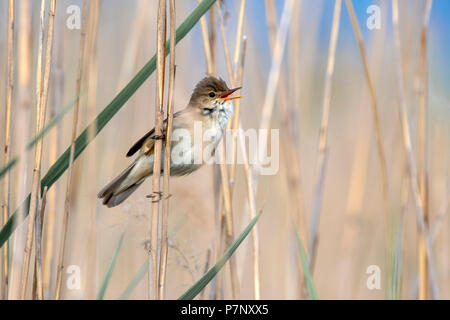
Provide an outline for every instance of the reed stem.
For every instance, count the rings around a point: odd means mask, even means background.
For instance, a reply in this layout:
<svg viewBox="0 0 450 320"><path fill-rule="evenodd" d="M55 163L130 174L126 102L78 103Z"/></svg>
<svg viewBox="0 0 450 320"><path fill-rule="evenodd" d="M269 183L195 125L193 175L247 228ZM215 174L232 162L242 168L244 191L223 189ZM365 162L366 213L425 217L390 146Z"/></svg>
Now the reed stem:
<svg viewBox="0 0 450 320"><path fill-rule="evenodd" d="M14 34L15 12L15 0L9 0L8 5L7 34L7 71L6 82L7 88L5 108L6 108L5 117L4 164L9 162L11 155L10 149L11 137L11 109L14 79ZM8 240L3 247L2 256L3 256L2 273L1 279L2 289L1 295L3 299L7 299L8 291L9 265L9 244ZM2 204L2 226L5 225L9 218L10 196L10 173L8 172L3 179L4 188L4 192Z"/></svg>
<svg viewBox="0 0 450 320"><path fill-rule="evenodd" d="M156 139L154 147L154 161L152 183L152 191L154 197L152 201L152 218L150 231L149 280L149 296L155 299L159 299L158 281L159 277L158 258L160 251L158 237L160 222L160 202L161 198L160 187L162 140ZM158 10L157 25L157 83L156 94L155 117L155 134L163 134L163 116L164 94L165 73L166 41L166 0L159 0Z"/></svg>
<svg viewBox="0 0 450 320"><path fill-rule="evenodd" d="M341 7L341 0L336 0L335 3L332 23L325 79L323 100L322 103L322 116L319 137L319 148L316 167L317 168L316 179L314 186L313 206L311 216L310 230L309 247L309 256L311 269L311 273L314 269L316 252L316 248L318 237L318 228L322 202L328 151L328 145L327 141L332 85L335 61L335 55L339 30Z"/></svg>
<svg viewBox="0 0 450 320"><path fill-rule="evenodd" d="M55 14L56 0L50 1L50 7L46 43L44 69L44 75L41 79L42 65L42 45L43 41L40 41L39 46L40 48L38 52L37 92L36 133L40 132L44 125L47 106L49 84L49 80L51 72L51 63L53 43L54 15ZM21 280L21 291L20 295L21 299L25 299L28 277L30 260L32 248L36 214L37 214L37 204L40 193L40 176L43 145L43 141L39 140L36 145L35 160L35 164L33 172L32 189L29 214L23 266ZM43 40L44 18L45 0L42 0L41 4L40 23L40 39Z"/></svg>
<svg viewBox="0 0 450 320"><path fill-rule="evenodd" d="M66 252L67 233L71 206L71 199L73 191L73 181L74 162L75 142L77 135L77 129L79 116L80 102L79 96L81 91L81 86L83 75L83 68L85 48L87 6L87 0L83 0L82 18L82 22L80 40L80 46L77 75L76 88L77 99L75 105L73 117L70 153L68 175L66 186L66 193L64 205L64 211L61 234L58 260L56 284L55 299L58 300L61 298L61 293L62 277Z"/></svg>
<svg viewBox="0 0 450 320"><path fill-rule="evenodd" d="M164 299L165 291L165 285L167 269L168 243L168 225L170 188L169 187L170 173L171 151L172 124L173 120L174 91L175 83L175 41L171 41L176 38L176 31L175 0L169 0L170 6L170 46L169 79L167 113L167 127L165 131L164 162L163 191L162 216L161 219L161 244L159 274L159 299Z"/></svg>

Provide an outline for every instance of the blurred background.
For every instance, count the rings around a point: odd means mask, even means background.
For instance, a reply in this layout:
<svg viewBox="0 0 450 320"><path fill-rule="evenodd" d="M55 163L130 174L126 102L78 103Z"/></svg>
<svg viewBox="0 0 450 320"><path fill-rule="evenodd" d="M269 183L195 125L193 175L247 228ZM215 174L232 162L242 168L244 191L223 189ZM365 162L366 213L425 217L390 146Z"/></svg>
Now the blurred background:
<svg viewBox="0 0 450 320"><path fill-rule="evenodd" d="M386 161L388 192L386 216L383 186L371 100L362 59L346 5L342 3L331 90L326 163L313 269L314 282L319 299L416 299L420 290L420 242L413 196L408 178L399 107L391 1L359 0L353 3L363 38L378 105L381 135ZM259 239L261 299L305 299L300 280L303 273L291 215L310 229L318 176L317 161L328 54L335 0L295 0L284 47L270 126L280 130L279 170L275 175L259 176L255 209L262 214L258 223ZM116 208L107 209L95 196L99 190L130 163L125 155L131 145L154 126L156 72L145 82L74 163L73 185L66 251L65 266L80 266L80 289L69 289L64 284L70 274L64 274L61 298L67 299L95 299L120 237L124 237L106 294L105 299L118 299L147 259L145 244L149 237L151 201L145 197L152 192L150 178L126 201ZM424 82L421 76L421 34L427 1L421 0L399 1L399 25L405 98L414 156L419 168L425 163L428 185L428 225L433 234L433 267L440 298L450 299L450 221L448 217L450 184L450 61L449 22L450 1L438 0L432 2L426 41L426 122L424 150L419 147L420 97ZM78 128L78 135L134 76L156 52L157 0L90 0L88 4L87 33ZM170 179L169 246L166 298L175 300L215 263L218 234L218 206L217 169L215 165L207 165L189 176ZM259 127L272 65L271 45L282 18L284 0L245 1L243 35L247 36L240 116L243 129ZM35 133L35 93L40 1L16 0L16 56L25 51L25 56L16 58L11 114L11 154L16 156ZM77 95L76 87L81 30L67 28L68 8L73 5L83 8L83 0L58 0L56 6L53 54L46 122L50 120ZM43 231L44 297L53 298L67 177L66 172L48 192ZM199 22L176 48L175 112L185 107L195 84L207 74L201 28ZM219 26L222 14L232 60L236 44L241 0L223 0L206 14L216 74L229 81ZM42 168L43 175L71 143L73 107L44 138ZM7 78L7 25L8 1L0 1L0 87L0 145L3 151ZM25 161L10 171L10 210L16 209L30 191L34 152L28 152ZM237 165L232 203L235 236L250 223L244 167ZM253 299L252 243L249 236L235 253L240 292L238 298ZM228 263L219 275L218 290L209 285L199 298L232 298ZM176 24L180 24L197 5L197 0L176 1ZM369 290L367 267L377 265L382 273L380 289ZM370 30L366 24L369 5L379 6L381 28ZM130 299L147 299L147 277L145 275L130 295ZM29 70L29 78L24 85L17 80L22 68ZM433 298L436 289L429 283L428 298ZM25 41L21 43L20 34L30 31ZM1 182L0 189L3 202L4 186Z"/></svg>

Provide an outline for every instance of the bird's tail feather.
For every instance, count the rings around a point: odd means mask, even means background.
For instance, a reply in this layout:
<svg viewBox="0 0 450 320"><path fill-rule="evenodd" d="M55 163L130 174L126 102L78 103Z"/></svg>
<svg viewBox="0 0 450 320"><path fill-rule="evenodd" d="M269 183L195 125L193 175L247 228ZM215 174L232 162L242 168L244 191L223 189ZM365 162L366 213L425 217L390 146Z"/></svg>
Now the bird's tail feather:
<svg viewBox="0 0 450 320"><path fill-rule="evenodd" d="M103 198L103 203L108 207L113 207L118 205L131 195L143 181L145 179L142 179L136 182L132 183L128 186L122 186L122 182L126 179L131 171L135 167L136 162L134 162L120 174L104 187L98 194L98 198Z"/></svg>

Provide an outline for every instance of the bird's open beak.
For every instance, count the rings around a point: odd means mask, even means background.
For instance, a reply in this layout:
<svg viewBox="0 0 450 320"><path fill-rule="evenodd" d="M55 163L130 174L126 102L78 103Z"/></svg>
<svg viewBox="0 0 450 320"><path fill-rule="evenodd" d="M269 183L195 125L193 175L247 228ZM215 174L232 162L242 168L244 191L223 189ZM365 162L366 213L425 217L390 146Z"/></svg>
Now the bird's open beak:
<svg viewBox="0 0 450 320"><path fill-rule="evenodd" d="M224 99L225 101L234 100L232 99L237 99L241 98L241 96L229 97L232 94L236 91L240 89L241 89L241 87L237 87L229 90L225 93L220 96L220 98Z"/></svg>

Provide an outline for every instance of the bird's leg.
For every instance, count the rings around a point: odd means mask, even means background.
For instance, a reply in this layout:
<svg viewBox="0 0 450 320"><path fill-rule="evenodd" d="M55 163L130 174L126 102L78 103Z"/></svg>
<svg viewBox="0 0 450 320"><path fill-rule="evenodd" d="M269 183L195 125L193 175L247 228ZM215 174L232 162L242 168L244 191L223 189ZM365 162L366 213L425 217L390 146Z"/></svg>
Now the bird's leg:
<svg viewBox="0 0 450 320"><path fill-rule="evenodd" d="M171 194L165 195L164 194L162 191L156 191L158 192L153 192L153 193L146 196L146 198L147 198L153 199L152 202L157 202L161 200L163 198L168 198L172 196Z"/></svg>

